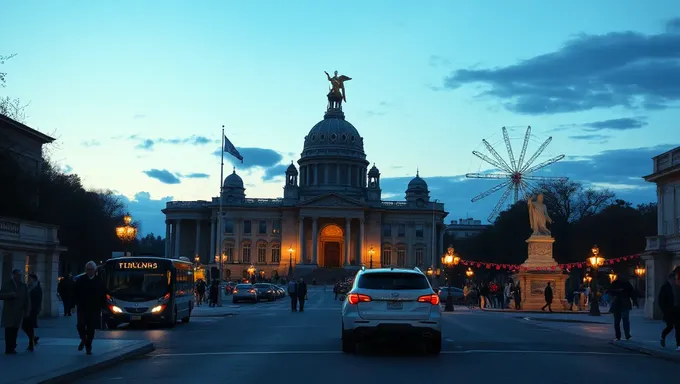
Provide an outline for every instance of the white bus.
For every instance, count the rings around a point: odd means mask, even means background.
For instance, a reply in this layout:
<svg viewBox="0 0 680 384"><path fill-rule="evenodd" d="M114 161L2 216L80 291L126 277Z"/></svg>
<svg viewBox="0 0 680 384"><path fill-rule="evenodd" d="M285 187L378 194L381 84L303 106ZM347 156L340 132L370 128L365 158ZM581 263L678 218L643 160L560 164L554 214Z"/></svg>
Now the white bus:
<svg viewBox="0 0 680 384"><path fill-rule="evenodd" d="M158 323L173 327L179 319L184 323L189 322L194 303L194 287L193 264L187 260L172 259L157 257L120 257L107 260L100 269L107 292L107 306L102 312L103 321L109 329L113 329L122 323L139 322Z"/></svg>

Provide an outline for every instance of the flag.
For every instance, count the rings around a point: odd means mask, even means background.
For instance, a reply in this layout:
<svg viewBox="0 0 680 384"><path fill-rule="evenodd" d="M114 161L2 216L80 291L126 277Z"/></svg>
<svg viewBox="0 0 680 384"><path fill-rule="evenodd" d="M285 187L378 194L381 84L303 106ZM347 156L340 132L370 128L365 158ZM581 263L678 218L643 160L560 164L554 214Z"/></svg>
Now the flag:
<svg viewBox="0 0 680 384"><path fill-rule="evenodd" d="M224 138L224 146L223 151L233 156L239 160L243 163L243 158L242 156L236 148L225 135Z"/></svg>

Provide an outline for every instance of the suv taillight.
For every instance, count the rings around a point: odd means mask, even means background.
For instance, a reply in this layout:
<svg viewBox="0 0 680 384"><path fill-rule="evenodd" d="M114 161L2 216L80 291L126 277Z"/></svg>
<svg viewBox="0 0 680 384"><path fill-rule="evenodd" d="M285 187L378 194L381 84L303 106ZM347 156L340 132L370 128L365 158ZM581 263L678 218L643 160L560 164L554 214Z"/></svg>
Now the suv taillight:
<svg viewBox="0 0 680 384"><path fill-rule="evenodd" d="M439 305L440 301L439 296L435 294L432 294L428 295L420 296L417 301L425 303L429 303L433 305Z"/></svg>
<svg viewBox="0 0 680 384"><path fill-rule="evenodd" d="M360 302L371 302L371 297L367 295L352 293L347 296L348 303L352 305L356 305Z"/></svg>

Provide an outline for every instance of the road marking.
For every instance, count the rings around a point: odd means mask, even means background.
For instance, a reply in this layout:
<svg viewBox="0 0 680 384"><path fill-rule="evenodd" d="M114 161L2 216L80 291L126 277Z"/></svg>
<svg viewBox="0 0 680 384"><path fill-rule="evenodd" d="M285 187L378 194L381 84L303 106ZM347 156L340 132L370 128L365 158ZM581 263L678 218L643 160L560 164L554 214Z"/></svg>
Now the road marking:
<svg viewBox="0 0 680 384"><path fill-rule="evenodd" d="M636 353L600 352L585 351L581 352L577 351L554 351L531 350L464 350L462 351L441 351L441 354L514 354L518 353L529 354L542 354L565 355L585 355L608 356L645 356L644 354ZM180 353L160 354L154 355L155 358L164 357L180 357L203 356L247 355L299 355L322 354L328 355L335 354L343 354L343 351L226 351L224 352L209 352L187 353Z"/></svg>

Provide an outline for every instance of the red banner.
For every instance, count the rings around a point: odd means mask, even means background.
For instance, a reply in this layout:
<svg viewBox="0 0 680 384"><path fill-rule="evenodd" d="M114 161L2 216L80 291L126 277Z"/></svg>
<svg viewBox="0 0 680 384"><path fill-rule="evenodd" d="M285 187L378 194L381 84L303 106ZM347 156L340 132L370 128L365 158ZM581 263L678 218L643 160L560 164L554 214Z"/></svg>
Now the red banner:
<svg viewBox="0 0 680 384"><path fill-rule="evenodd" d="M516 272L521 271L546 271L569 270L575 268L582 268L590 266L586 261L573 263L561 264L549 267L524 267L520 265L512 264L503 264L465 260L460 260L462 265L479 268L485 267L486 269L507 270ZM636 254L615 258L605 260L605 265L609 265L638 258L639 258L640 254Z"/></svg>

